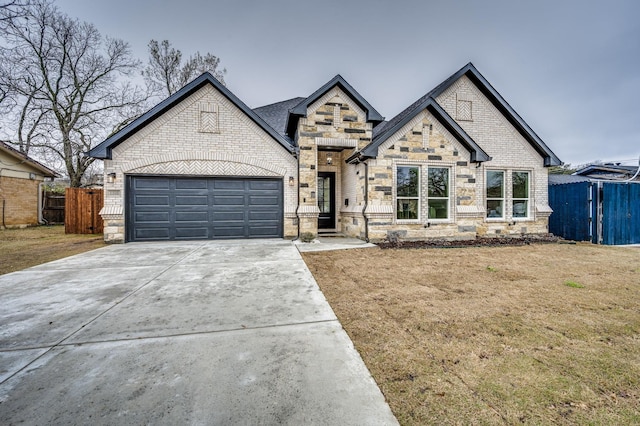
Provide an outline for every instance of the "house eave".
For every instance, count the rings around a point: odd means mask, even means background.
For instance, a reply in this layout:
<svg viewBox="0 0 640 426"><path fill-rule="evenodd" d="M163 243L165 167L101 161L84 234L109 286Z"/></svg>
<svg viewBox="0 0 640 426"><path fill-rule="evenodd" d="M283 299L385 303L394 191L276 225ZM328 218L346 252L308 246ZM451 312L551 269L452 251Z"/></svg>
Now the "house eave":
<svg viewBox="0 0 640 426"><path fill-rule="evenodd" d="M472 63L469 63L462 68L438 86L431 94L434 99L444 92L450 85L464 75L481 91L509 122L530 144L543 158L543 165L546 167L563 165L563 163L522 118L488 81L484 77L475 67Z"/></svg>
<svg viewBox="0 0 640 426"><path fill-rule="evenodd" d="M413 114L409 114L389 129L385 128L382 134L361 151L363 156L372 158L378 156L379 147L388 139L399 131L420 112L426 109L471 153L471 161L477 163L491 160L491 157L463 130L435 100L433 97L429 97L421 104L416 107Z"/></svg>
<svg viewBox="0 0 640 426"><path fill-rule="evenodd" d="M348 95L366 114L366 121L372 123L374 126L385 120L376 109L346 81L343 77L338 74L293 108L290 111L286 126L286 132L293 140L299 119L307 116L307 112L310 105L320 98L330 90L336 86Z"/></svg>
<svg viewBox="0 0 640 426"><path fill-rule="evenodd" d="M215 78L210 73L206 72L186 85L181 89L152 108L144 114L133 121L121 130L110 136L98 145L87 152L88 156L99 159L112 159L112 150L121 143L151 123L156 119L192 94L206 85L211 84L224 96L237 107L288 151L293 154L295 150L291 144L281 135L273 129L260 117Z"/></svg>
<svg viewBox="0 0 640 426"><path fill-rule="evenodd" d="M0 149L8 155L31 167L37 171L41 172L44 177L53 178L60 177L60 174L49 168L45 166L36 160L23 153L4 142L0 141Z"/></svg>

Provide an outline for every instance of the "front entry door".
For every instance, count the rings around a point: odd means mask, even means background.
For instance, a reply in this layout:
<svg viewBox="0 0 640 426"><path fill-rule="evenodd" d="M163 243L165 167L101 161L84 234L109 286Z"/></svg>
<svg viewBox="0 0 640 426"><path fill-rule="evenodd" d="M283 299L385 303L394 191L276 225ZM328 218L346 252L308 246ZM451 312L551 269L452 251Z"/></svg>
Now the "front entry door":
<svg viewBox="0 0 640 426"><path fill-rule="evenodd" d="M318 229L335 229L335 173L331 172L318 172L318 184L317 193L318 205L320 212L318 220Z"/></svg>

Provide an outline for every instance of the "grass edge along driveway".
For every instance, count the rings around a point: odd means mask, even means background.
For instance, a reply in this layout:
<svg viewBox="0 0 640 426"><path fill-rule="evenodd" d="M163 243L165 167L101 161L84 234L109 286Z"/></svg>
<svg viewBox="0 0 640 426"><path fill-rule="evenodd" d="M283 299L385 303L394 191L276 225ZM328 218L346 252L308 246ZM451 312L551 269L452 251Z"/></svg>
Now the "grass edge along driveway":
<svg viewBox="0 0 640 426"><path fill-rule="evenodd" d="M41 226L0 230L0 275L5 274L84 252L105 246L102 234L98 235L92 234L85 235L65 234L63 225L55 225L53 226Z"/></svg>
<svg viewBox="0 0 640 426"><path fill-rule="evenodd" d="M640 424L640 250L636 248L557 244L535 244L521 247L485 247L454 249L364 249L328 252L303 253L303 257L335 312L363 358L401 424Z"/></svg>

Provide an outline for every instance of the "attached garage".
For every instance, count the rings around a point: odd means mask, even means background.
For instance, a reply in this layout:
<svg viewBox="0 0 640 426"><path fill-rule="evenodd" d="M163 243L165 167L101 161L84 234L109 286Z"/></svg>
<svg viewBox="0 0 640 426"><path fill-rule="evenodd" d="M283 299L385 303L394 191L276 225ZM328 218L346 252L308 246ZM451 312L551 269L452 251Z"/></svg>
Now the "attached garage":
<svg viewBox="0 0 640 426"><path fill-rule="evenodd" d="M104 221L104 240L111 243L146 241L201 240L259 238L294 238L298 233L299 225L297 217L298 189L296 178L298 173L297 148L289 137L277 131L260 116L241 101L209 73L206 72L89 151L91 157L104 160L105 179L103 208L100 213Z"/></svg>
<svg viewBox="0 0 640 426"><path fill-rule="evenodd" d="M127 200L126 225L127 241L200 240L244 238L283 238L283 184L281 178L244 177L240 178L212 177L142 176L127 176Z"/></svg>

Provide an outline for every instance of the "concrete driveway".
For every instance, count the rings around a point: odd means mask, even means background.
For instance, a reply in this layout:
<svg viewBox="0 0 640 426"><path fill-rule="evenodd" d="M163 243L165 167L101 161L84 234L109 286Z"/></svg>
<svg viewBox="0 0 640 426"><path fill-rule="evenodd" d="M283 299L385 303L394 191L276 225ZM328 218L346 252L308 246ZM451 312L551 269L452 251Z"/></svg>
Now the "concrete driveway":
<svg viewBox="0 0 640 426"><path fill-rule="evenodd" d="M281 240L138 243L110 246L0 277L0 424L305 424L376 425L397 424L382 395L292 243Z"/></svg>

